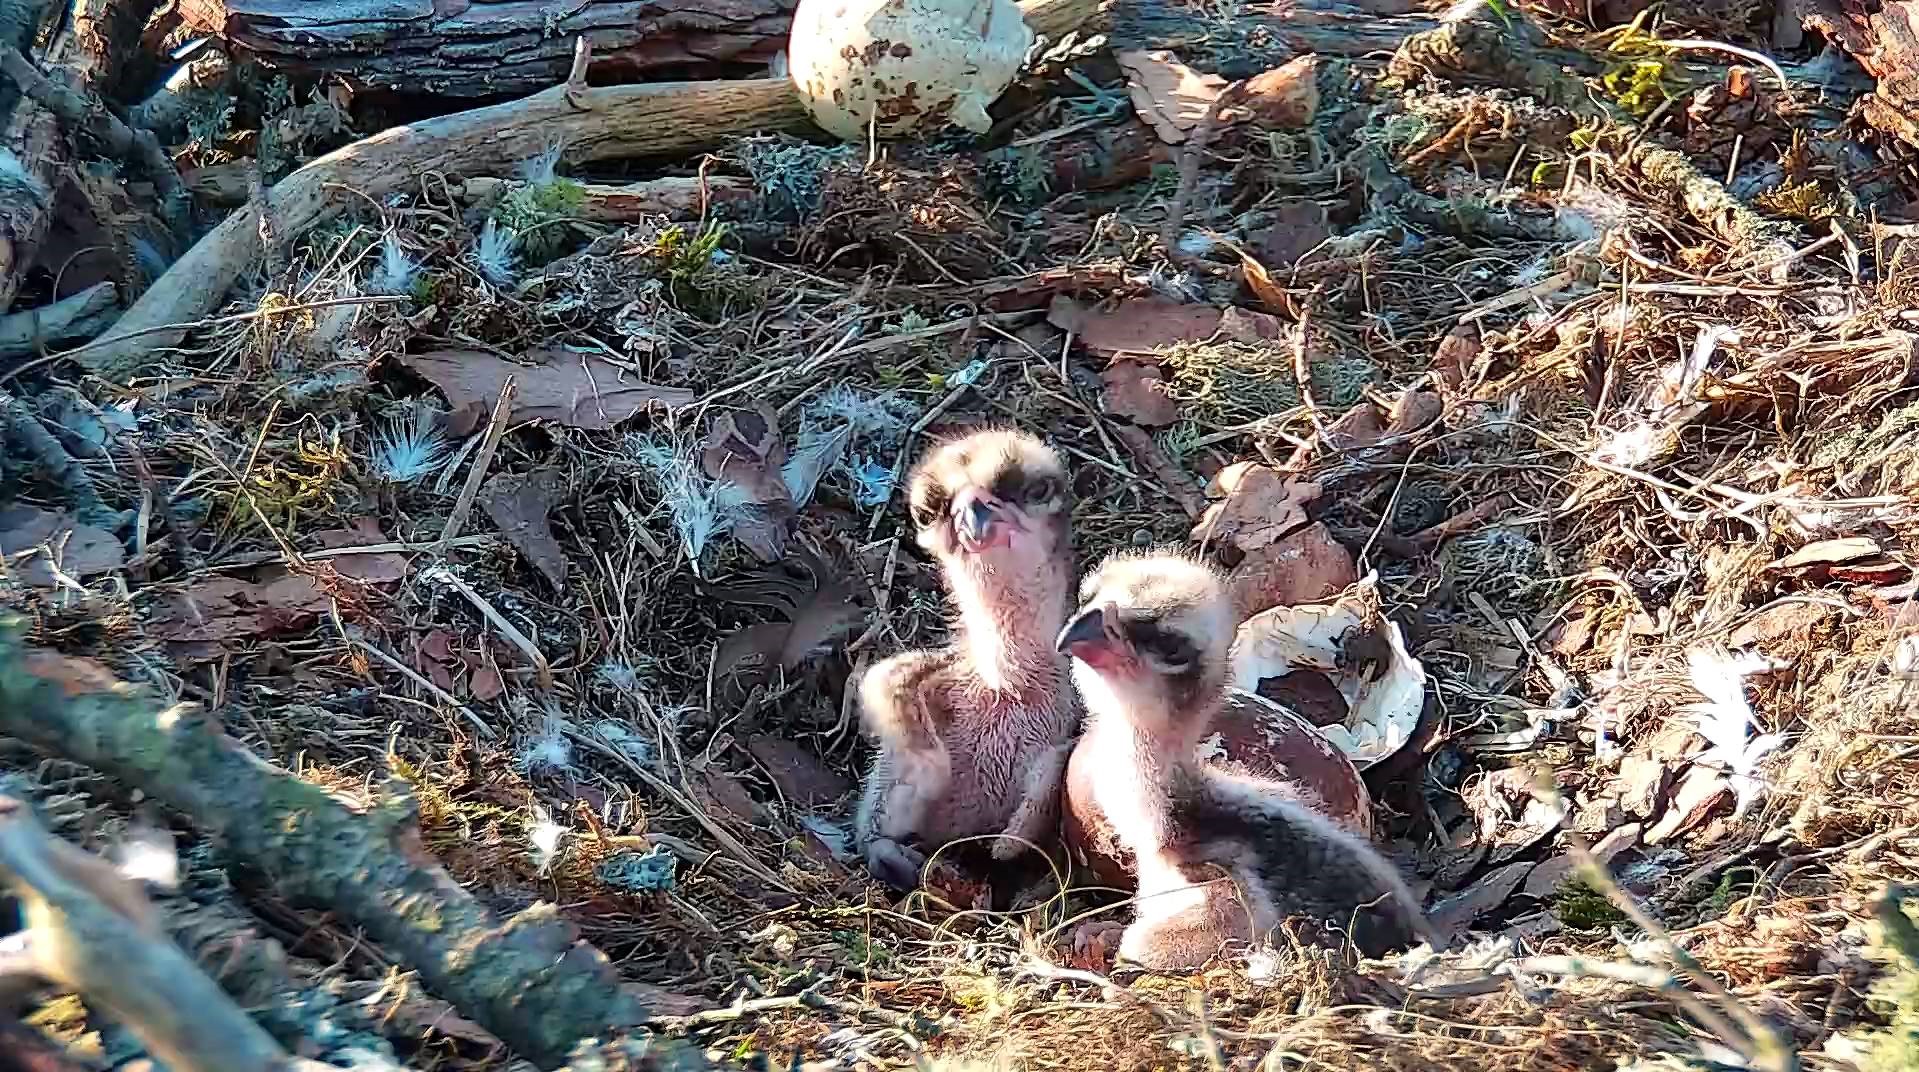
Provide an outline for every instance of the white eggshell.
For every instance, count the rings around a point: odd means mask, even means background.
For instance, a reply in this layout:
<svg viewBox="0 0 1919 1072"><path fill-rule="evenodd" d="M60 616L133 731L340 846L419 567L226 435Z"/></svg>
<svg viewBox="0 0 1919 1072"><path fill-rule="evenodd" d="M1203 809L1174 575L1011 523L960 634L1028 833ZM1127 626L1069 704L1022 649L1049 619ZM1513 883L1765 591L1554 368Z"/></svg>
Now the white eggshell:
<svg viewBox="0 0 1919 1072"><path fill-rule="evenodd" d="M848 141L865 141L870 128L881 139L929 135L948 122L984 134L992 125L986 109L1015 77L1033 38L1014 0L799 0L787 51L790 77L819 127Z"/></svg>

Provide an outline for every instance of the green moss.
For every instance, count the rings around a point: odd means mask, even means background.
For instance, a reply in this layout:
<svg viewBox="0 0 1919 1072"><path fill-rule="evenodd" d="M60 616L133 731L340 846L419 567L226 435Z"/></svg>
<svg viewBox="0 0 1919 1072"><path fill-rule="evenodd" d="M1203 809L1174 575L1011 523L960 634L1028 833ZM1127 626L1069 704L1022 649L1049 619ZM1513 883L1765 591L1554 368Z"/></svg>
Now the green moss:
<svg viewBox="0 0 1919 1072"><path fill-rule="evenodd" d="M1660 59L1641 58L1628 60L1606 71L1600 78L1607 93L1621 108L1636 117L1645 117L1666 102L1672 95L1665 78L1666 63Z"/></svg>
<svg viewBox="0 0 1919 1072"><path fill-rule="evenodd" d="M1553 894L1550 900L1553 913L1563 926L1573 930L1586 931L1601 930L1626 921L1627 917L1613 905L1606 895L1580 879L1572 879L1562 884Z"/></svg>
<svg viewBox="0 0 1919 1072"><path fill-rule="evenodd" d="M1219 424L1244 424L1300 405L1291 345L1271 343L1250 344L1230 342L1181 344L1160 355L1169 372L1169 392L1195 420ZM1316 404L1329 410L1343 410L1361 399L1364 388L1378 379L1379 367L1366 359L1337 354L1315 359L1308 373Z"/></svg>
<svg viewBox="0 0 1919 1072"><path fill-rule="evenodd" d="M582 185L570 179L556 177L549 181L525 183L517 187L501 201L493 214L499 225L508 229L517 237L519 252L526 264L536 267L549 262L566 251L572 242L572 229L567 225L576 217L585 195Z"/></svg>

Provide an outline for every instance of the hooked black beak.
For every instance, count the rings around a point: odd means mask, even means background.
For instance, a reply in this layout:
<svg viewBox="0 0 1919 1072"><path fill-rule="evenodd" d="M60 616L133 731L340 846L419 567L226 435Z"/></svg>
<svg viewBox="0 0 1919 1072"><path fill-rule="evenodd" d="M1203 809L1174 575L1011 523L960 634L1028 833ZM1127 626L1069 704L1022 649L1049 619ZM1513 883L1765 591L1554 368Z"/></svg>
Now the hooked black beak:
<svg viewBox="0 0 1919 1072"><path fill-rule="evenodd" d="M977 498L973 498L954 514L955 531L966 541L976 544L985 542L992 524L997 520L997 514L993 506Z"/></svg>
<svg viewBox="0 0 1919 1072"><path fill-rule="evenodd" d="M1100 607L1094 607L1078 615L1067 624L1057 638L1056 650L1062 653L1070 653L1076 648L1086 645L1104 646L1108 641L1103 613Z"/></svg>

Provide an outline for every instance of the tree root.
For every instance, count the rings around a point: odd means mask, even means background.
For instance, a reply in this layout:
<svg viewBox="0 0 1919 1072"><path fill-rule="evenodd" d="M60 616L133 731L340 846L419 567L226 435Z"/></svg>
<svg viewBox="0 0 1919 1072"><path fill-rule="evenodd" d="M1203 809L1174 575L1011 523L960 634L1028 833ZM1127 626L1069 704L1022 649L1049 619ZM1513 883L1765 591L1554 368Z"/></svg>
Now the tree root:
<svg viewBox="0 0 1919 1072"><path fill-rule="evenodd" d="M177 809L222 844L231 857L268 875L288 898L329 909L356 924L420 974L427 986L528 1058L548 1068L562 1063L580 1039L612 1037L642 1023L647 1012L636 988L625 985L602 953L580 940L551 905L537 905L502 923L454 882L419 845L413 799L399 792L367 813L354 812L330 794L259 759L223 733L211 718L191 705L162 710L93 663L24 647L18 622L0 622L0 731L42 751L86 764Z"/></svg>

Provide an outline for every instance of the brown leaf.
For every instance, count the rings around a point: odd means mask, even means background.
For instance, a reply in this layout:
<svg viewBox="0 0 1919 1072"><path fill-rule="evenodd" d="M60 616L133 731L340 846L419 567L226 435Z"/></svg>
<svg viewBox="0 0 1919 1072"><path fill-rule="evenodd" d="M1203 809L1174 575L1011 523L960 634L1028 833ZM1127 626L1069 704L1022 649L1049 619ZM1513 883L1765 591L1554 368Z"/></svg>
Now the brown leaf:
<svg viewBox="0 0 1919 1072"><path fill-rule="evenodd" d="M1249 552L1227 577L1239 621L1272 607L1324 602L1358 580L1353 554L1337 541L1325 524L1316 522Z"/></svg>
<svg viewBox="0 0 1919 1072"><path fill-rule="evenodd" d="M499 474L489 480L478 500L483 510L499 528L503 536L544 575L556 591L563 590L567 569L567 560L551 529L547 513L563 496L563 476L555 469L542 469L523 474Z"/></svg>
<svg viewBox="0 0 1919 1072"><path fill-rule="evenodd" d="M1542 862L1527 878L1524 891L1527 895L1541 899L1551 896L1561 885L1574 876L1578 869L1577 861L1569 853ZM1596 843L1591 846L1591 855L1603 866L1609 866L1614 858L1638 844L1641 827L1639 823L1628 823L1611 829Z"/></svg>
<svg viewBox="0 0 1919 1072"><path fill-rule="evenodd" d="M777 562L784 551L790 522L796 510L781 473L788 456L774 412L763 404L755 409L724 411L715 416L702 447L701 464L708 477L737 486L749 511L733 524L733 535L763 563Z"/></svg>
<svg viewBox="0 0 1919 1072"><path fill-rule="evenodd" d="M277 635L307 627L330 607L330 600L309 577L287 573L259 584L228 577L207 577L169 599L149 627L155 638L177 643L212 642Z"/></svg>
<svg viewBox="0 0 1919 1072"><path fill-rule="evenodd" d="M16 504L0 511L0 554L4 554L23 583L40 588L55 588L55 564L64 575L80 580L119 569L124 562L124 548L116 536L96 526L78 523L64 513L56 513Z"/></svg>
<svg viewBox="0 0 1919 1072"><path fill-rule="evenodd" d="M388 584L403 581L408 574L408 559L403 555L392 551L350 554L334 554L324 559L338 575L369 584ZM350 522L348 528L325 530L315 533L313 538L323 548L330 550L383 544L389 542L374 518L358 518Z"/></svg>
<svg viewBox="0 0 1919 1072"><path fill-rule="evenodd" d="M1296 317L1298 313L1297 306L1284 288L1274 280L1271 274L1259 260L1248 254L1241 252L1242 277L1248 291L1255 301L1268 308L1283 314Z"/></svg>
<svg viewBox="0 0 1919 1072"><path fill-rule="evenodd" d="M1446 935L1456 935L1477 920L1501 907L1535 867L1532 861L1521 861L1504 865L1485 875L1467 889L1435 905L1430 914L1430 920L1437 930Z"/></svg>
<svg viewBox="0 0 1919 1072"><path fill-rule="evenodd" d="M1449 398L1459 393L1467 382L1483 348L1478 324L1460 324L1455 326L1437 347L1429 368L1433 372L1441 394Z"/></svg>
<svg viewBox="0 0 1919 1072"><path fill-rule="evenodd" d="M1220 471L1206 490L1209 498L1216 499L1192 530L1191 539L1199 543L1223 544L1247 553L1272 544L1308 522L1305 506L1318 498L1322 488L1313 482L1294 480L1272 467L1252 462L1237 462Z"/></svg>
<svg viewBox="0 0 1919 1072"><path fill-rule="evenodd" d="M738 630L723 640L713 660L716 677L781 667L790 671L805 662L815 651L843 635L866 616L854 598L852 588L844 580L830 575L827 564L808 554L801 561L812 576L804 581L787 572L770 570L729 587L712 590L712 596L732 604L766 607L787 620L753 623Z"/></svg>
<svg viewBox="0 0 1919 1072"><path fill-rule="evenodd" d="M828 768L810 751L791 741L776 736L760 735L746 741L747 751L765 767L769 775L779 787L787 803L802 807L812 807L834 804L850 791L851 785L848 780Z"/></svg>
<svg viewBox="0 0 1919 1072"><path fill-rule="evenodd" d="M1289 272L1313 255L1332 234L1327 211L1315 201L1304 197L1281 201L1275 208L1275 221L1249 237L1255 255L1261 263Z"/></svg>
<svg viewBox="0 0 1919 1072"><path fill-rule="evenodd" d="M519 364L478 350L441 350L398 357L400 363L433 383L447 397L451 410L446 424L450 435L463 437L487 421L508 376L515 376L517 387L509 419L516 421L539 419L587 430L608 430L643 410L689 405L698 397L690 390L653 385L636 380L630 371L594 356L559 350L529 351L530 364Z"/></svg>
<svg viewBox="0 0 1919 1072"><path fill-rule="evenodd" d="M730 775L710 768L699 770L694 784L696 792L709 804L709 810L716 806L741 821L751 823L756 820L757 812L755 802L744 786Z"/></svg>
<svg viewBox="0 0 1919 1072"><path fill-rule="evenodd" d="M1830 565L1857 561L1883 553L1881 545L1870 537L1847 537L1817 541L1807 544L1794 553L1771 563L1771 569L1792 569L1818 565Z"/></svg>
<svg viewBox="0 0 1919 1072"><path fill-rule="evenodd" d="M1648 753L1636 753L1622 760L1620 770L1613 783L1614 792L1626 813L1635 817L1649 820L1658 815L1670 781L1667 765Z"/></svg>
<svg viewBox="0 0 1919 1072"><path fill-rule="evenodd" d="M28 648L22 656L23 667L28 675L41 680L56 683L67 697L111 691L119 685L119 679L103 665L92 660L67 656L42 649Z"/></svg>
<svg viewBox="0 0 1919 1072"><path fill-rule="evenodd" d="M1090 305L1061 294L1053 299L1048 312L1049 323L1073 334L1087 350L1108 353L1152 353L1181 343L1207 340L1218 332L1222 314L1220 309L1204 305L1185 304L1158 297L1123 300L1109 307Z"/></svg>
<svg viewBox="0 0 1919 1072"><path fill-rule="evenodd" d="M1114 361L1102 372L1102 408L1107 412L1146 427L1163 427L1175 423L1179 416L1179 406L1166 392L1166 384L1159 366L1122 358Z"/></svg>
<svg viewBox="0 0 1919 1072"><path fill-rule="evenodd" d="M504 683L498 670L490 666L483 666L471 671L468 679L467 692L471 698L480 702L486 702L497 698L505 692Z"/></svg>
<svg viewBox="0 0 1919 1072"><path fill-rule="evenodd" d="M1203 74L1182 63L1170 52L1162 50L1126 50L1114 52L1114 58L1126 76L1132 100L1137 114L1152 126L1159 137L1169 144L1182 144L1229 84L1217 75Z"/></svg>
<svg viewBox="0 0 1919 1072"><path fill-rule="evenodd" d="M1234 87L1228 95L1230 109L1221 117L1229 121L1248 120L1262 126L1286 129L1302 129L1312 124L1319 104L1319 94L1316 82L1318 63L1317 56L1310 54L1298 57L1279 67L1267 70Z"/></svg>
<svg viewBox="0 0 1919 1072"><path fill-rule="evenodd" d="M1721 772L1703 766L1692 765L1672 795L1672 801L1666 813L1646 834L1645 840L1650 844L1659 844L1699 826L1722 804L1731 800L1733 791Z"/></svg>

